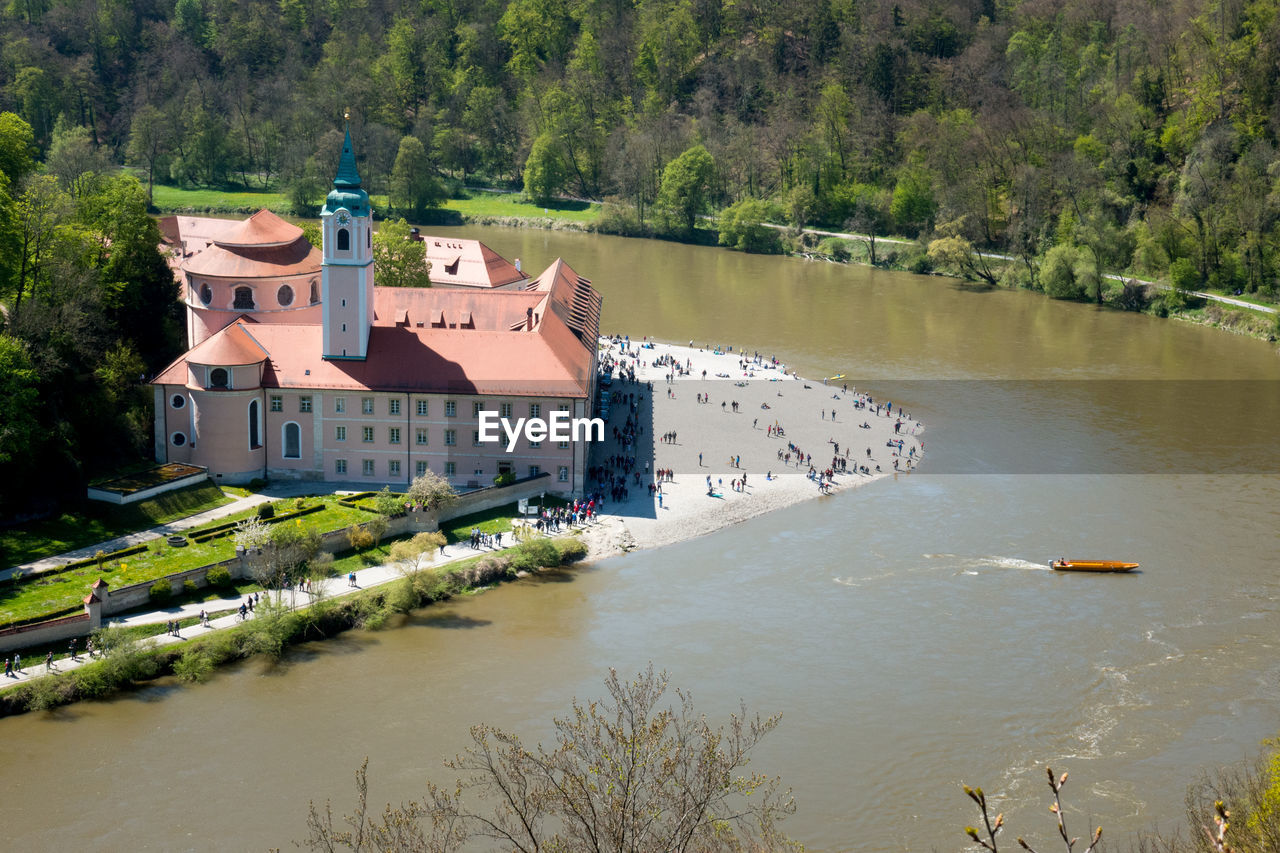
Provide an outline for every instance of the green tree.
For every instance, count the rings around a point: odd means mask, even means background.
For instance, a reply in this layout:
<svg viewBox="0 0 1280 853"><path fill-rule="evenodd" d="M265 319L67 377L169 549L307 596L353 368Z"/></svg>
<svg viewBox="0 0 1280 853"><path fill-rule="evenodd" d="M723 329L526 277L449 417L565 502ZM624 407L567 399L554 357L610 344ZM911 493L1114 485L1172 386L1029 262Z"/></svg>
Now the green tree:
<svg viewBox="0 0 1280 853"><path fill-rule="evenodd" d="M0 334L0 470L15 463L26 463L34 459L39 440L39 423L36 414L39 409L39 395L36 372L23 342L7 334Z"/></svg>
<svg viewBox="0 0 1280 853"><path fill-rule="evenodd" d="M10 112L2 112L0 116L0 170L7 178L11 186L18 186L35 168L35 150L34 133L30 125L19 116Z"/></svg>
<svg viewBox="0 0 1280 853"><path fill-rule="evenodd" d="M558 145L549 133L543 133L535 139L524 167L524 189L527 196L537 204L545 206L550 204L553 199L563 188L566 176L564 162Z"/></svg>
<svg viewBox="0 0 1280 853"><path fill-rule="evenodd" d="M150 103L142 105L134 114L127 151L127 156L130 162L144 164L147 170L147 196L149 202L152 198L154 178L158 163L169 153L172 136L171 127L165 115Z"/></svg>
<svg viewBox="0 0 1280 853"><path fill-rule="evenodd" d="M434 168L421 141L413 136L406 136L401 139L392 171L389 198L393 209L400 213L408 214L420 220L425 216L427 210L438 205L446 197L443 187L436 177Z"/></svg>
<svg viewBox="0 0 1280 853"><path fill-rule="evenodd" d="M723 210L719 218L719 244L745 252L775 254L782 252L779 230L763 224L777 215L777 209L764 200L746 198Z"/></svg>
<svg viewBox="0 0 1280 853"><path fill-rule="evenodd" d="M917 234L928 229L937 207L933 191L932 178L925 170L918 168L909 168L901 175L895 185L890 206L890 215L899 228L909 233Z"/></svg>
<svg viewBox="0 0 1280 853"><path fill-rule="evenodd" d="M431 264L426 259L426 246L422 240L413 238L411 228L403 218L393 221L384 221L372 238L372 250L376 281L380 286L425 288L431 286L429 275Z"/></svg>
<svg viewBox="0 0 1280 853"><path fill-rule="evenodd" d="M692 232L698 216L706 210L715 167L715 161L705 147L700 144L689 148L669 163L663 170L657 201L657 205L672 215L687 232Z"/></svg>

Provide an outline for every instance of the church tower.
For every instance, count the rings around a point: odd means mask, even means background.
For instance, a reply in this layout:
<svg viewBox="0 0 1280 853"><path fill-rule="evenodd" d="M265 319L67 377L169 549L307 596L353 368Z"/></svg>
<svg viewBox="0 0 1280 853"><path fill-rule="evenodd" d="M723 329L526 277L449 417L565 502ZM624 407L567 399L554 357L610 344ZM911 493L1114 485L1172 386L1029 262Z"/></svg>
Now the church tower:
<svg viewBox="0 0 1280 853"><path fill-rule="evenodd" d="M374 319L374 282L371 244L372 220L368 194L362 189L348 127L336 177L321 214L322 224L322 256L323 356L327 359L363 359L367 356L370 328Z"/></svg>

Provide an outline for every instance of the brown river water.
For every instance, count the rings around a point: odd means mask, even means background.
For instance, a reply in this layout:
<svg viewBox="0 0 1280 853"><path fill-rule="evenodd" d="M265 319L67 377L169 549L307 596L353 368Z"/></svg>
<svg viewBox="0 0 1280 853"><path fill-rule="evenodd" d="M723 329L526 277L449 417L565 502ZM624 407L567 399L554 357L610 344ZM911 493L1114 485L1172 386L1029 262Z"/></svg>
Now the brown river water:
<svg viewBox="0 0 1280 853"><path fill-rule="evenodd" d="M281 667L249 662L194 688L167 681L113 701L0 720L0 795L3 849L201 850L287 847L302 836L308 799L353 802L352 773L368 755L374 803L416 796L424 778L448 779L439 761L463 746L469 724L488 721L538 740L573 697L595 698L609 666L633 673L652 660L713 716L748 707L783 714L782 726L758 751L752 768L781 775L801 807L787 829L812 850L961 850L974 816L960 784L983 785L1019 835L1047 842L1053 838L1043 766L1070 771L1067 826L1077 835L1100 823L1114 840L1157 823L1167 830L1181 822L1184 791L1201 769L1250 757L1280 728L1280 576L1275 567L1280 516L1280 465L1270 432L1280 414L1280 361L1272 345L1190 325L1051 301L1030 293L975 290L949 280L662 243L573 234L470 227L438 230L481 239L534 272L561 255L605 294L605 330L677 341L719 342L775 354L807 376L833 375L898 402L927 424L928 455L920 473L794 507L687 543L610 559L571 573L517 583L421 612L399 629L351 635L296 650ZM1143 570L1130 576L1050 573L1045 561L1060 556L1136 559Z"/></svg>

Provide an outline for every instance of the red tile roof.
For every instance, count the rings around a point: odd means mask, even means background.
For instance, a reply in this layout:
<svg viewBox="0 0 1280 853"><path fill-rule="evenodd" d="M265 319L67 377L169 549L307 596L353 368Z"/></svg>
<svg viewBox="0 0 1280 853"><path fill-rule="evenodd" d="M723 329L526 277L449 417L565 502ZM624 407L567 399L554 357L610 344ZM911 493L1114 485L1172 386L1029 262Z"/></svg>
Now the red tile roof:
<svg viewBox="0 0 1280 853"><path fill-rule="evenodd" d="M290 245L303 236L302 229L288 222L269 210L264 208L243 221L223 230L212 238L215 243L223 247L260 248Z"/></svg>
<svg viewBox="0 0 1280 853"><path fill-rule="evenodd" d="M522 281L526 278L515 266L489 247L477 240L451 238L426 235L422 237L426 250L426 257L430 264L429 277L433 285L444 287L493 288Z"/></svg>
<svg viewBox="0 0 1280 853"><path fill-rule="evenodd" d="M236 321L209 337L165 368L154 381L163 384L187 384L186 364L194 364L226 367L261 363L268 358L268 351L253 337L262 326L255 323L251 318L242 315ZM254 322L254 333L250 333L245 326Z"/></svg>
<svg viewBox="0 0 1280 853"><path fill-rule="evenodd" d="M215 244L188 259L181 268L190 274L230 278L252 279L294 275L319 274L322 263L322 253L303 237L288 245L259 248L231 247Z"/></svg>
<svg viewBox="0 0 1280 853"><path fill-rule="evenodd" d="M153 380L157 384L186 384L186 362L223 365L256 363L266 358L262 383L264 387L399 391L403 392L582 397L589 393L594 367L600 300L593 288L562 261L557 261L526 290L513 291L391 288L375 288L375 315L366 360L322 359L322 325L257 323L243 316L182 357Z"/></svg>

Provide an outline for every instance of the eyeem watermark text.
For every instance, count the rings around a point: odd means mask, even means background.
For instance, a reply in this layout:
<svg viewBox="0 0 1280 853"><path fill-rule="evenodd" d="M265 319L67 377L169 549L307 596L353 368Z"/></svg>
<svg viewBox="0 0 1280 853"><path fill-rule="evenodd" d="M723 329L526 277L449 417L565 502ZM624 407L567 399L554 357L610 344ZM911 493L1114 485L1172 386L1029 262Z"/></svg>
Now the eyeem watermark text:
<svg viewBox="0 0 1280 853"><path fill-rule="evenodd" d="M539 417L515 419L514 425L510 419L500 417L497 411L483 410L479 412L479 438L482 443L491 443L503 440L499 430L506 435L506 452L512 453L522 432L528 442L539 442L547 440L561 442L572 441L603 441L605 436L604 421L599 418L572 418L567 410L551 412L550 422Z"/></svg>

